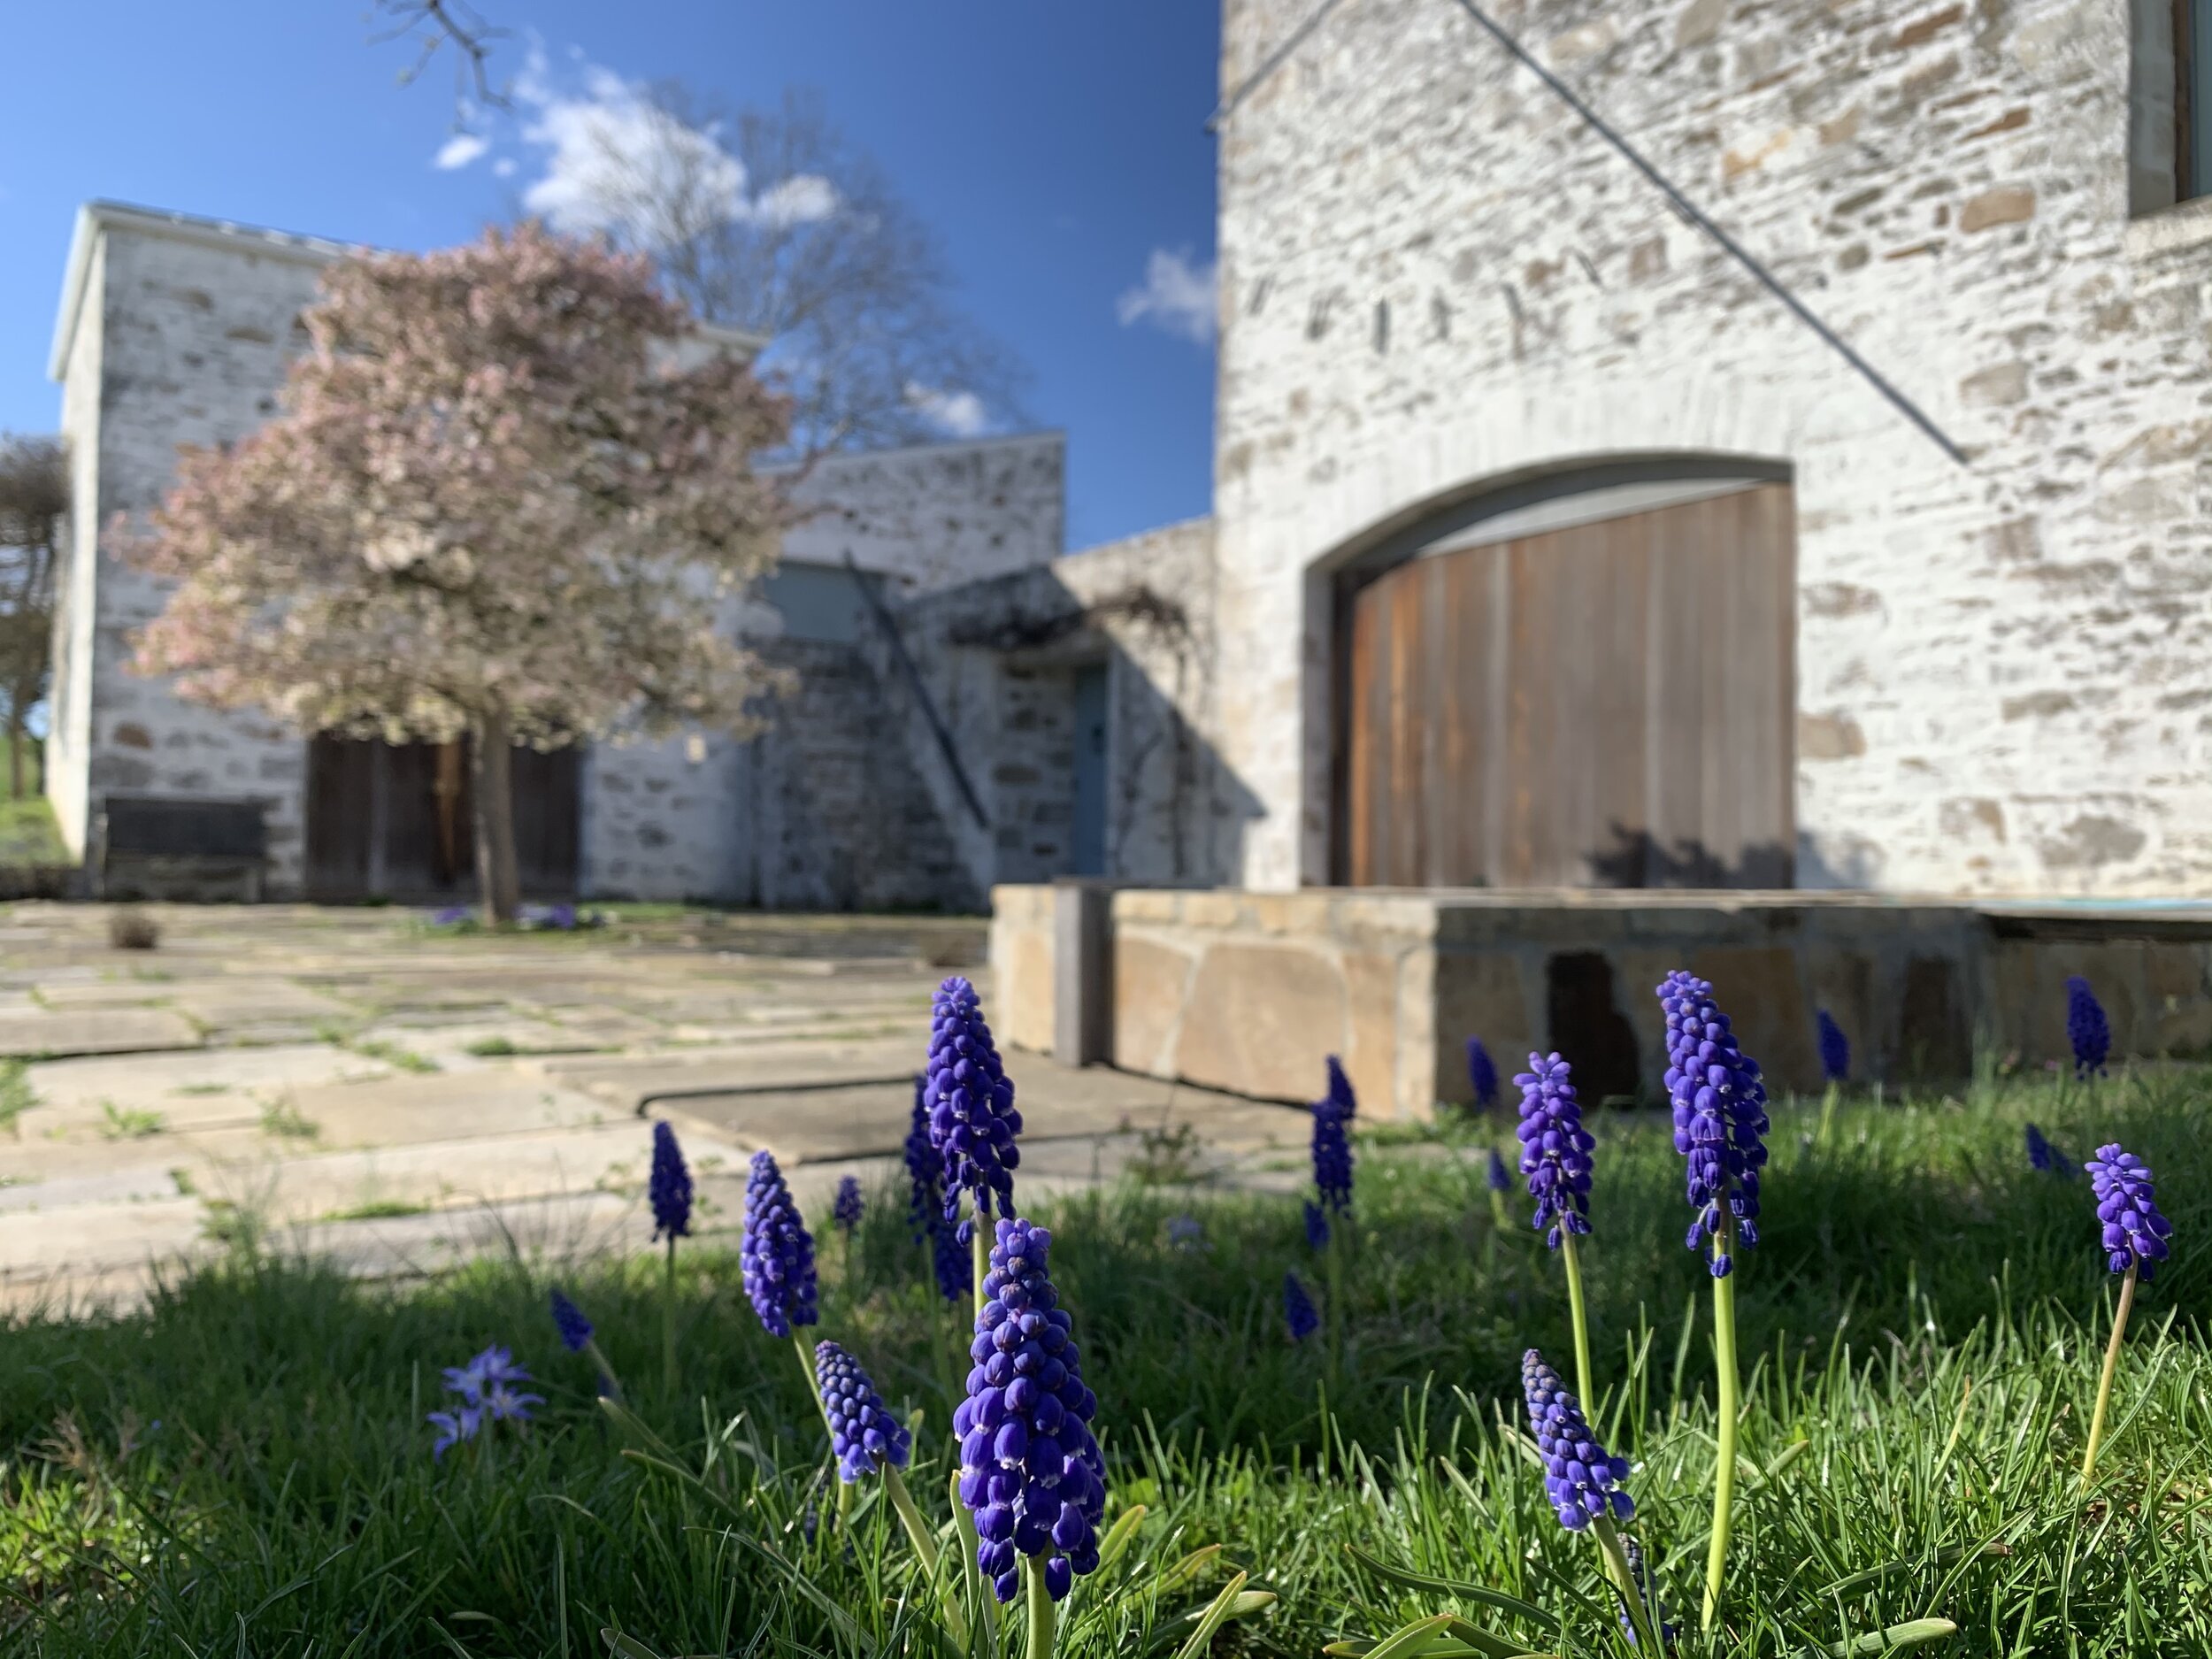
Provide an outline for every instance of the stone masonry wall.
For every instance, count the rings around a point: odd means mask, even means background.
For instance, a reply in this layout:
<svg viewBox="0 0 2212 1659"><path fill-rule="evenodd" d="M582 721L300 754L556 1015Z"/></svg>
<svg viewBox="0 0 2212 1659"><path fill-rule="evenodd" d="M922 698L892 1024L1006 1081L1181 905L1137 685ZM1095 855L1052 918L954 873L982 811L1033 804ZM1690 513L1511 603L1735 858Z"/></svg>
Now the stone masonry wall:
<svg viewBox="0 0 2212 1659"><path fill-rule="evenodd" d="M1502 0L1498 19L1921 407L1967 454L1955 464L1446 0L1370 0L1335 11L1222 129L1217 512L1220 618L1218 733L1225 758L1264 807L1240 839L1238 879L1267 889L1326 879L1330 568L1396 525L1515 474L1621 454L1721 453L1792 465L1799 534L1797 806L1800 882L1909 890L2111 895L2204 889L2212 880L2212 418L2206 263L2212 203L2130 218L2153 155L2131 157L2131 33L2128 0ZM1306 0L1225 0L1222 84L1234 88L1312 11Z"/></svg>
<svg viewBox="0 0 2212 1659"><path fill-rule="evenodd" d="M897 612L900 634L985 807L985 824L965 807L911 692L903 696L910 744L979 884L1048 880L1071 867L1075 674L1085 666L1103 664L1107 676L1105 874L1118 881L1173 886L1211 884L1229 872L1239 816L1250 812L1249 795L1221 764L1212 735L1216 651L1211 524L1200 518L1056 559L1046 565L911 601ZM902 677L879 641L879 671L895 691L905 691Z"/></svg>
<svg viewBox="0 0 2212 1659"><path fill-rule="evenodd" d="M169 484L179 444L217 445L248 435L273 412L287 360L304 342L296 316L312 297L321 257L249 241L228 250L111 227L99 240L100 269L73 339L64 398L71 437L92 455L88 512L77 512L71 582L73 634L57 673L67 680L55 782L60 817L73 849L81 849L88 805L110 792L256 797L266 804L273 893L297 890L303 850L304 743L263 716L212 710L182 703L164 684L128 672L129 634L159 613L164 588L95 545L113 514L150 509Z"/></svg>

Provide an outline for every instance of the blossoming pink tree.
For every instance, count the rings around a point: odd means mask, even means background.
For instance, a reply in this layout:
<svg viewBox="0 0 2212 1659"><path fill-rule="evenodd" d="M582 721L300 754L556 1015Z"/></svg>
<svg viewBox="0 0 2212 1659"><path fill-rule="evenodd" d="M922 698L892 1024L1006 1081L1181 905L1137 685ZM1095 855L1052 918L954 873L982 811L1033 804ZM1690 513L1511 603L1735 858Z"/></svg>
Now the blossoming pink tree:
<svg viewBox="0 0 2212 1659"><path fill-rule="evenodd" d="M291 367L279 418L226 450L185 449L173 489L141 530L117 526L118 550L175 585L162 614L138 634L136 667L176 675L180 695L219 707L262 707L301 731L442 742L473 739L478 877L488 918L511 919L518 899L509 770L515 742L547 749L633 731L653 736L694 722L743 730L747 701L766 680L760 665L716 629L713 595L772 561L783 498L750 458L785 438L787 411L736 355L704 349L687 311L660 292L646 261L525 227L437 254L363 256L333 265L304 320L313 344Z"/></svg>

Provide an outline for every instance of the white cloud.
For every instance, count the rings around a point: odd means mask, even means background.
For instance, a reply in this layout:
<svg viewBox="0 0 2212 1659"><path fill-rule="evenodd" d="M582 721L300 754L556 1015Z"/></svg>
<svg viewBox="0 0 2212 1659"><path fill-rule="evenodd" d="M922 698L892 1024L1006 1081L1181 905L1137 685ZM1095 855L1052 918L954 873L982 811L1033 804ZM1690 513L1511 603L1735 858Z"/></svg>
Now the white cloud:
<svg viewBox="0 0 2212 1659"><path fill-rule="evenodd" d="M517 169L517 163L511 157L503 157L495 159L492 165L492 171L497 176L503 179L512 176Z"/></svg>
<svg viewBox="0 0 2212 1659"><path fill-rule="evenodd" d="M1124 291L1117 302L1117 316L1125 326L1147 319L1166 332L1203 345L1212 343L1217 324L1216 294L1217 265L1212 262L1194 265L1187 253L1155 249L1148 257L1144 283Z"/></svg>
<svg viewBox="0 0 2212 1659"><path fill-rule="evenodd" d="M474 134L461 132L451 135L435 154L433 164L439 170L455 170L465 167L481 157L489 147L488 141Z"/></svg>
<svg viewBox="0 0 2212 1659"><path fill-rule="evenodd" d="M948 435L964 438L982 435L989 427L988 411L980 396L972 391L935 389L910 381L903 388L907 403Z"/></svg>
<svg viewBox="0 0 2212 1659"><path fill-rule="evenodd" d="M545 172L524 191L524 205L560 230L574 233L609 231L649 242L656 223L645 221L631 204L648 200L660 205L662 224L672 204L684 220L749 221L779 227L818 221L835 214L841 201L832 181L814 174L794 174L754 195L743 163L723 146L716 124L694 128L653 103L643 88L600 66L583 65L580 88L565 91L554 86L543 52L533 50L515 86L516 96L533 112L521 130L524 139L546 151Z"/></svg>

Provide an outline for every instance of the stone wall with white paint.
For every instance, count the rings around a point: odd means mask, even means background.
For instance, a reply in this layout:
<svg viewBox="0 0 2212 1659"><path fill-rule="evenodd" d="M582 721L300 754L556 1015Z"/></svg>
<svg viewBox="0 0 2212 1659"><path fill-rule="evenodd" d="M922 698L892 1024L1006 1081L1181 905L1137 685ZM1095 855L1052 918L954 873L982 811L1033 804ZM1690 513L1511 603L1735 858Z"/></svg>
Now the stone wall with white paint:
<svg viewBox="0 0 2212 1659"><path fill-rule="evenodd" d="M2131 98L2128 0L1506 0L1495 17L1960 446L1955 462L1448 0L1367 0L1333 12L1223 126L1220 141L1220 330L1216 504L1220 646L1215 724L1224 760L1263 806L1240 833L1235 879L1271 890L1325 879L1329 828L1329 570L1400 523L1510 477L1610 456L1722 453L1793 467L1799 526L1799 880L1901 890L2130 895L2212 886L2212 519L2207 516L2212 201L2157 210L2154 87ZM1225 0L1222 86L1234 88L1312 12L1309 0Z"/></svg>

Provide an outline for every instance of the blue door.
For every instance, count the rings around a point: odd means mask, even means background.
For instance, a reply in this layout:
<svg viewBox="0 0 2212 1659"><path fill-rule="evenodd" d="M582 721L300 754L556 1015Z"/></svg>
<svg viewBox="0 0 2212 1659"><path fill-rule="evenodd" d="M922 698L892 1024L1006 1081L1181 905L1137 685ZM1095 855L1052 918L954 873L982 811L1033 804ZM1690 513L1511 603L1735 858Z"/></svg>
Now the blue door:
<svg viewBox="0 0 2212 1659"><path fill-rule="evenodd" d="M1102 664L1079 669L1075 675L1073 692L1074 728L1072 818L1070 872L1078 875L1105 875L1108 710L1106 664Z"/></svg>

